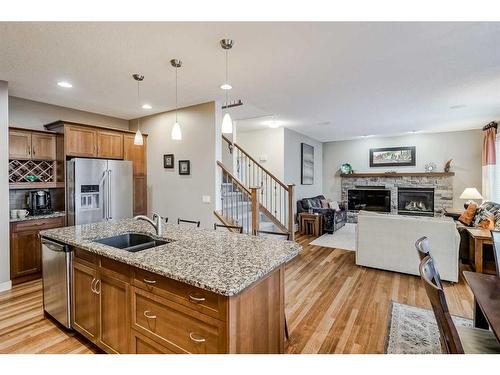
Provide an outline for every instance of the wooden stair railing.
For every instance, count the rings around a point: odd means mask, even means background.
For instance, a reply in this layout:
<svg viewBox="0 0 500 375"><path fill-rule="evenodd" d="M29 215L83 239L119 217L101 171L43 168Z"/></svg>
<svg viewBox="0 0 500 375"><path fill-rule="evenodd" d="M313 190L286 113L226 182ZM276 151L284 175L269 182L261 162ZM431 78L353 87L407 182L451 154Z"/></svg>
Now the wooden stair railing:
<svg viewBox="0 0 500 375"><path fill-rule="evenodd" d="M280 180L272 173L264 167L240 146L222 135L223 139L227 144L231 153L235 153L236 165L236 170L235 174L238 180L247 190L251 187L260 187L259 211L263 213L279 230L290 234L290 238L294 239L293 201L294 197L294 184L287 185Z"/></svg>
<svg viewBox="0 0 500 375"><path fill-rule="evenodd" d="M243 227L243 232L253 234L259 229L259 200L258 187L247 188L241 181L231 174L229 170L219 161L216 161L221 175L221 199L220 210L213 211L215 215L223 224L233 226L235 225Z"/></svg>

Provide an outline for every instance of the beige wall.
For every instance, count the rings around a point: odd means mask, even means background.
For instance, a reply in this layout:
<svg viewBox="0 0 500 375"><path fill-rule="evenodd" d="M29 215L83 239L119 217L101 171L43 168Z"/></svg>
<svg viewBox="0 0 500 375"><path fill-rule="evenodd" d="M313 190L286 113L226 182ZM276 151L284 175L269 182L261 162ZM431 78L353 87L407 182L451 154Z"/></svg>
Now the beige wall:
<svg viewBox="0 0 500 375"><path fill-rule="evenodd" d="M214 211L218 192L216 174L216 160L220 157L221 137L217 119L218 115L215 101L179 109L178 120L181 125L183 138L180 142L171 140L171 129L175 119L175 112L166 112L142 118L141 123L141 131L148 134L148 213L155 211L169 218L169 222L177 222L177 218L182 218L201 221L203 227L212 228L215 221ZM191 160L191 175L187 176L179 175L178 160ZM163 169L163 154L174 154L175 162L175 169ZM130 120L130 130L137 130L137 120ZM211 202L206 204L202 202L202 195L210 196Z"/></svg>
<svg viewBox="0 0 500 375"><path fill-rule="evenodd" d="M283 180L284 176L284 128L278 128L274 129L267 129L244 132L237 132L236 142L265 168L275 175L278 179ZM267 157L267 161L262 161L260 157Z"/></svg>
<svg viewBox="0 0 500 375"><path fill-rule="evenodd" d="M479 129L466 131L439 133L415 134L393 137L377 137L324 143L323 150L323 190L326 196L333 199L340 199L340 189L341 179L339 175L339 168L342 163L350 163L356 172L383 172L387 170L395 170L403 172L424 171L425 163L434 162L441 172L445 162L449 159L453 159L452 170L455 174L453 182L454 207L461 207L464 202L459 197L465 187L475 187L481 190L481 167L482 133ZM381 147L396 147L399 146L416 146L416 167L410 167L369 168L369 149Z"/></svg>
<svg viewBox="0 0 500 375"><path fill-rule="evenodd" d="M59 120L116 128L128 129L130 123L126 120L117 118L89 112L33 101L16 97L9 97L9 125L17 127L44 130L43 125L49 123Z"/></svg>
<svg viewBox="0 0 500 375"><path fill-rule="evenodd" d="M9 238L9 197L8 174L8 113L8 83L4 81L0 81L0 180L4 182L0 184L0 273L0 291L9 289L11 285L10 280L10 261Z"/></svg>

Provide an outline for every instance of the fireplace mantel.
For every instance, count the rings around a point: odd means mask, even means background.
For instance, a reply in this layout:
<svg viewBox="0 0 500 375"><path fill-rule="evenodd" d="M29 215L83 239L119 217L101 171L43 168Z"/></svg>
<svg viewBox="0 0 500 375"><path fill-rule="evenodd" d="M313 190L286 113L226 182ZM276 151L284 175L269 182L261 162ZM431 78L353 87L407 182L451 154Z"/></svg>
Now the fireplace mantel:
<svg viewBox="0 0 500 375"><path fill-rule="evenodd" d="M348 178L361 178L366 177L364 178L377 177L385 177L389 178L394 177L446 177L453 176L456 174L453 172L408 172L386 173L382 172L377 173L361 172L362 173L340 174L341 177Z"/></svg>

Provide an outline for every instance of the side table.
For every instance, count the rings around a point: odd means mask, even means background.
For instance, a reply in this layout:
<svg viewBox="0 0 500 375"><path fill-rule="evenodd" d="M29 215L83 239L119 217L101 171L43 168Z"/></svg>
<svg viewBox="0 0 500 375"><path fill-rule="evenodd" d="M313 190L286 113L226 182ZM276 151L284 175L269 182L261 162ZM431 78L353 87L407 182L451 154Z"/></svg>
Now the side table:
<svg viewBox="0 0 500 375"><path fill-rule="evenodd" d="M299 229L300 233L305 235L309 234L318 237L322 235L323 231L323 218L321 214L315 213L306 213L304 212L299 214Z"/></svg>

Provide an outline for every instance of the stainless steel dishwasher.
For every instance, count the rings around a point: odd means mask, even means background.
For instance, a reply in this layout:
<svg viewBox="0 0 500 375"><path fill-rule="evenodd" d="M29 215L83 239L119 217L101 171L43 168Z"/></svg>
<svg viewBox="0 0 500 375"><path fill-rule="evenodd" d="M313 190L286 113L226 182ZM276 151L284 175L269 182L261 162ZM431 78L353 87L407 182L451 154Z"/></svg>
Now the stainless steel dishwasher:
<svg viewBox="0 0 500 375"><path fill-rule="evenodd" d="M41 241L42 245L42 264L43 286L43 299L44 311L50 315L60 323L67 328L72 328L71 317L72 289L72 252L69 246L42 237Z"/></svg>

